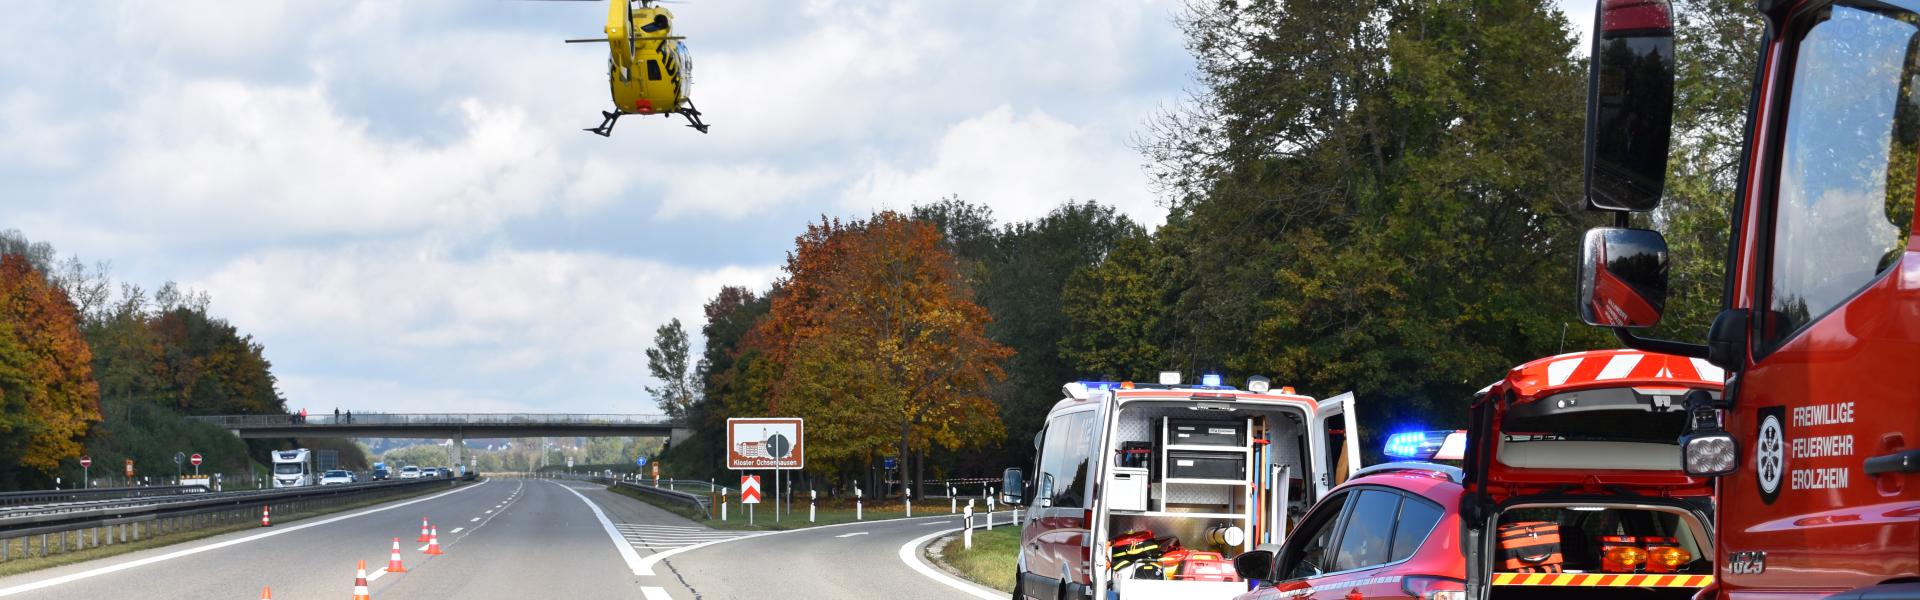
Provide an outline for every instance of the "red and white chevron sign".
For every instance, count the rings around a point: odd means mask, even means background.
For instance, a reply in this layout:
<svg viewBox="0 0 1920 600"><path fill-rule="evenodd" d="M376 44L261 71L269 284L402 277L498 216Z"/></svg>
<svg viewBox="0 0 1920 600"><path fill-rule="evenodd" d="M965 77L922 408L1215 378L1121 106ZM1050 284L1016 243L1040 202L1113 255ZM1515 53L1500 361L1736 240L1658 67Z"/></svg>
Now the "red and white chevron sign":
<svg viewBox="0 0 1920 600"><path fill-rule="evenodd" d="M761 498L760 477L756 475L747 475L741 477L740 490L741 504L755 504L760 503Z"/></svg>

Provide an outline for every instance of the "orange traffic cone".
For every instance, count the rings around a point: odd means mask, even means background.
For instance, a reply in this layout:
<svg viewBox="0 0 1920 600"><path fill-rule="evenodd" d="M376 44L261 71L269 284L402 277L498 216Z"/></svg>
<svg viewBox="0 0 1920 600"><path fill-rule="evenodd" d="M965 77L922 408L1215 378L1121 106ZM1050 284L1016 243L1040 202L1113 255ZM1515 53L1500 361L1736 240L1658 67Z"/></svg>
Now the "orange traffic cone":
<svg viewBox="0 0 1920 600"><path fill-rule="evenodd" d="M438 541L437 531L437 527L432 527L431 534L427 549L425 552L426 555L439 555L443 554Z"/></svg>
<svg viewBox="0 0 1920 600"><path fill-rule="evenodd" d="M261 600L271 600L272 596L271 595L270 587L263 587L263 591L262 593Z"/></svg>
<svg viewBox="0 0 1920 600"><path fill-rule="evenodd" d="M353 592L352 600L370 600L370 593L367 582L365 566L365 560L358 561L356 580Z"/></svg>
<svg viewBox="0 0 1920 600"><path fill-rule="evenodd" d="M261 527L271 527L270 516L270 506L264 505L261 520Z"/></svg>
<svg viewBox="0 0 1920 600"><path fill-rule="evenodd" d="M423 517L420 533L417 542L424 543L429 542L429 524L427 518Z"/></svg>
<svg viewBox="0 0 1920 600"><path fill-rule="evenodd" d="M393 573L401 573L406 571L402 563L398 538L396 537L393 542L389 565L386 572Z"/></svg>

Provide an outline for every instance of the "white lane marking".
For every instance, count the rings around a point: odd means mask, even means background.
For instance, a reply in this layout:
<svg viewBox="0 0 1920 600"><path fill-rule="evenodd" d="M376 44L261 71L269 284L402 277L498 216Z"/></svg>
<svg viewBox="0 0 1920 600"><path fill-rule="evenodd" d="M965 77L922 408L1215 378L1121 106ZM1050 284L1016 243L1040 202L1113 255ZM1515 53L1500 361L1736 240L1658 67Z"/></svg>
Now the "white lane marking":
<svg viewBox="0 0 1920 600"><path fill-rule="evenodd" d="M494 512L494 510L489 510L485 511L486 514L490 514Z"/></svg>
<svg viewBox="0 0 1920 600"><path fill-rule="evenodd" d="M450 534L457 534L464 530L464 527L457 527L450 531Z"/></svg>
<svg viewBox="0 0 1920 600"><path fill-rule="evenodd" d="M864 535L868 535L870 533L865 531L850 533L834 536L836 538L846 538L854 536Z"/></svg>
<svg viewBox="0 0 1920 600"><path fill-rule="evenodd" d="M663 588L657 587L643 587L642 590L643 597L647 600L672 600L671 596L667 594Z"/></svg>
<svg viewBox="0 0 1920 600"><path fill-rule="evenodd" d="M484 480L478 484L463 487L425 497L314 522L288 526L249 536L106 566L53 578L23 584L0 590L0 598L108 574L136 567L152 564L284 534L411 505L478 488L492 481Z"/></svg>
<svg viewBox="0 0 1920 600"><path fill-rule="evenodd" d="M417 551L422 552L428 551L429 545L423 545L417 549Z"/></svg>
<svg viewBox="0 0 1920 600"><path fill-rule="evenodd" d="M888 525L894 522L919 520L935 517L914 517L912 518L893 518L870 521L862 521L824 525L797 529L762 532L743 535L734 538L715 540L656 553L642 559L640 568L646 572L640 574L646 576L653 575L652 566L665 559L678 554L719 544L765 536L809 532L841 527L858 526ZM952 518L946 514L939 518ZM997 595L994 600L998 600Z"/></svg>
<svg viewBox="0 0 1920 600"><path fill-rule="evenodd" d="M580 498L590 509L616 546L616 550L627 565L636 576L653 576L651 569L641 564L641 559L632 547L624 538L600 508L584 495L568 486L556 484Z"/></svg>
<svg viewBox="0 0 1920 600"><path fill-rule="evenodd" d="M898 555L902 562L915 571L937 582L982 600L1001 600L1003 593L954 578L927 565L918 558L918 547L939 536L958 531L965 528L954 528L934 532L920 537L906 543L899 548Z"/></svg>
<svg viewBox="0 0 1920 600"><path fill-rule="evenodd" d="M477 522L481 520L481 517L475 517L471 519L470 518L470 522Z"/></svg>
<svg viewBox="0 0 1920 600"><path fill-rule="evenodd" d="M374 572L368 574L367 581L370 584L388 573L387 568L382 568Z"/></svg>

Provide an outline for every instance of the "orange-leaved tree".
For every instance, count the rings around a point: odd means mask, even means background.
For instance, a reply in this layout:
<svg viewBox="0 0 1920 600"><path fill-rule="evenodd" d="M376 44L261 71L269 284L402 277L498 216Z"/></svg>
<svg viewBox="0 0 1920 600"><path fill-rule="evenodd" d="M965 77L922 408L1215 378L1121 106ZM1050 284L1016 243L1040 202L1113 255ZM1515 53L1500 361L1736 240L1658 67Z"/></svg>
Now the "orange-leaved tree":
<svg viewBox="0 0 1920 600"><path fill-rule="evenodd" d="M93 422L100 421L98 387L92 376L92 356L80 330L78 312L64 291L52 284L21 255L0 255L0 464L18 465L21 469L1 469L0 487L16 487L44 482L61 462L78 457L83 450L80 442Z"/></svg>
<svg viewBox="0 0 1920 600"><path fill-rule="evenodd" d="M888 211L863 221L822 220L800 236L773 294L771 311L754 332L780 369L769 407L775 414L807 417L809 460L823 467L846 466L896 450L903 459L936 446L952 449L975 448L998 439L1004 432L988 393L989 384L1004 377L999 365L1012 351L985 337L989 314L977 304L933 226Z"/></svg>

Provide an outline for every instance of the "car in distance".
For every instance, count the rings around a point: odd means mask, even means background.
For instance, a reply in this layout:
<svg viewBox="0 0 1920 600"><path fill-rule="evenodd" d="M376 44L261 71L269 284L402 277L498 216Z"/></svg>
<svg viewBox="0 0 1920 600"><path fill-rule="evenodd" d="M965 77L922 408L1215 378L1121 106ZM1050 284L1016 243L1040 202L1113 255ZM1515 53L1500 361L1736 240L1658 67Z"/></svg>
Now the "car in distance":
<svg viewBox="0 0 1920 600"><path fill-rule="evenodd" d="M399 478L404 479L416 479L422 477L422 473L419 467L408 465L410 466L405 466L400 469Z"/></svg>
<svg viewBox="0 0 1920 600"><path fill-rule="evenodd" d="M339 469L324 471L320 479L320 485L342 485L354 483L354 478L352 473L348 471Z"/></svg>

